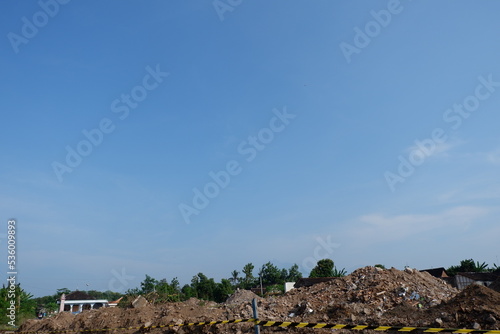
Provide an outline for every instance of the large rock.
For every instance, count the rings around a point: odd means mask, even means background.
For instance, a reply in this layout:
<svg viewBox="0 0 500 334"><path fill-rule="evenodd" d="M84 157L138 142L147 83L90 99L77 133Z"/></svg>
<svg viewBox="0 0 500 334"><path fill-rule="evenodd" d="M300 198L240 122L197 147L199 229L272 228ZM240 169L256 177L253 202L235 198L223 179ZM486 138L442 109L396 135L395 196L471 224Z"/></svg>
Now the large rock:
<svg viewBox="0 0 500 334"><path fill-rule="evenodd" d="M140 308L145 306L148 305L148 301L141 295L132 301L132 306L135 308Z"/></svg>

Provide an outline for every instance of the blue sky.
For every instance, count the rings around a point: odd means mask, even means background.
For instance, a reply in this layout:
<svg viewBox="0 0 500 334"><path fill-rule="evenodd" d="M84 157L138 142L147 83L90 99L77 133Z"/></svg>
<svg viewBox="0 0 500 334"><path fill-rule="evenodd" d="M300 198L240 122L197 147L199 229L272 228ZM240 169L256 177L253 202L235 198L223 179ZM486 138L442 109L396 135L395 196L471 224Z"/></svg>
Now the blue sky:
<svg viewBox="0 0 500 334"><path fill-rule="evenodd" d="M7 220L17 219L18 281L36 296L51 294L58 288L123 291L138 286L146 274L159 279L178 277L183 285L199 272L219 280L250 261L257 267L268 261L286 269L296 262L307 275L313 262L327 256L349 272L359 267L379 263L402 269L406 265L420 269L453 265L467 258L499 264L500 134L500 48L498 41L500 3L489 1L228 1L39 1L3 1L0 5L0 72L1 109L0 176L1 247L6 250ZM3 278L8 270L3 260Z"/></svg>

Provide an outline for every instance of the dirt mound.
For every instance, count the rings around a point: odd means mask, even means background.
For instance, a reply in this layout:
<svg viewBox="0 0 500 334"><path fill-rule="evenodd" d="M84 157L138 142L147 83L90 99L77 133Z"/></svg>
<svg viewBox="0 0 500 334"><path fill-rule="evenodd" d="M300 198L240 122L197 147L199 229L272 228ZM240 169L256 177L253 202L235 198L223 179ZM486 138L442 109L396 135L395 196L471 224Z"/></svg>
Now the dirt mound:
<svg viewBox="0 0 500 334"><path fill-rule="evenodd" d="M254 298L258 301L262 301L262 298L257 295L251 291L239 289L233 293L226 301L225 303L228 304L241 304L249 302L251 303Z"/></svg>
<svg viewBox="0 0 500 334"><path fill-rule="evenodd" d="M495 290L495 291L500 293L500 277L490 285L489 288Z"/></svg>
<svg viewBox="0 0 500 334"><path fill-rule="evenodd" d="M385 270L373 267L365 267L355 271L350 275L328 282L322 283L306 288L293 289L282 297L277 297L272 301L267 299L263 306L265 312L260 312L261 318L265 316L275 320L322 322L334 322L352 324L360 322L371 323L379 323L383 315L388 311L401 304L407 305L415 310L428 308L446 301L456 295L458 291L440 279L434 277L427 273L423 273L409 268L404 271L394 269ZM306 301L313 312L306 312L302 314L296 312Z"/></svg>
<svg viewBox="0 0 500 334"><path fill-rule="evenodd" d="M455 315L455 319L456 325L460 327L475 326L474 323L478 323L481 328L489 328L499 329L500 323L500 293L492 290L481 285L474 284L469 286L452 299L438 308L436 308L439 312L451 315Z"/></svg>
<svg viewBox="0 0 500 334"><path fill-rule="evenodd" d="M412 308L396 308L384 315L389 322L393 317L397 325L404 325L410 323L419 326L446 327L457 328L492 329L498 330L500 325L500 294L490 289L483 286L473 284L469 286L453 298L442 304L423 311L417 311Z"/></svg>
<svg viewBox="0 0 500 334"><path fill-rule="evenodd" d="M409 326L498 329L500 316L500 294L486 287L472 285L460 293L442 280L416 270L406 269L402 271L394 269L384 270L372 267L364 267L345 277L307 287L294 289L283 295L264 298L259 298L250 291L238 290L223 304L203 301L193 298L184 302L170 303L159 305L148 305L135 309L109 308L87 311L77 315L63 313L51 319L27 321L19 331L78 330L162 325L206 321L252 318L251 299L257 298L260 320L304 322L321 322L347 324L390 325L402 325ZM252 327L251 323L230 324L195 327L175 327L147 330L153 334L159 333L170 334L238 334L249 332ZM316 333L327 330L313 330L305 328L292 328L286 330L295 333ZM277 332L283 329L276 327L266 327L265 332ZM131 330L135 333L142 333L144 330Z"/></svg>
<svg viewBox="0 0 500 334"><path fill-rule="evenodd" d="M22 331L30 331L29 327L33 331L59 331L64 330L70 327L75 319L74 315L68 312L62 312L64 313L59 313L55 316L50 318L45 319L41 321L37 319L30 319L25 321L20 328L26 328Z"/></svg>
<svg viewBox="0 0 500 334"><path fill-rule="evenodd" d="M228 313L225 308L216 303L212 302L201 301L194 299L184 303L170 303L156 306L152 305L148 305L138 308L131 308L127 309L117 308L103 308L96 310L85 311L79 314L75 315L68 313L63 313L59 314L55 317L41 320L31 320L26 322L20 327L19 331L32 331L73 330L94 329L92 330L125 327L135 327L159 325L177 324L185 322L194 322L211 321L215 319L230 319ZM201 327L189 327L192 333L198 333ZM173 333L180 330L176 327L169 330Z"/></svg>

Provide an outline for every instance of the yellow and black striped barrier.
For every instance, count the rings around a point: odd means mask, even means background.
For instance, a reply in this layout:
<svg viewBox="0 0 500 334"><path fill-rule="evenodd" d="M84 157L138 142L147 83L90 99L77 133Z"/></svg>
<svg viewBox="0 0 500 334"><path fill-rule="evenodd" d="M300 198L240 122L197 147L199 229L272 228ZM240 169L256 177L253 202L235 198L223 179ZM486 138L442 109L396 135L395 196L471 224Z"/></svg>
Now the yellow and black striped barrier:
<svg viewBox="0 0 500 334"><path fill-rule="evenodd" d="M467 329L445 328L414 327L406 326L380 326L358 325L329 324L325 323L316 323L294 322L265 321L255 320L255 323L261 326L266 327L275 326L287 328L289 327L304 328L342 329L349 330L364 330L387 331L412 332L443 333L441 332L452 333L471 333L494 334L500 334L500 330L485 330Z"/></svg>
<svg viewBox="0 0 500 334"><path fill-rule="evenodd" d="M442 333L465 333L500 334L500 330L486 330L468 329L446 328L413 327L409 326L384 326L354 325L333 324L321 323L294 322L276 321L267 321L250 318L248 319L239 319L216 321L173 324L150 326L129 327L96 329L66 330L52 331L16 331L15 334L42 333L74 333L103 332L117 330L141 330L171 327L192 326L199 326L238 323L252 323L259 326L268 327L299 328L330 329L336 330L340 329L349 330L363 330L386 331L409 332Z"/></svg>

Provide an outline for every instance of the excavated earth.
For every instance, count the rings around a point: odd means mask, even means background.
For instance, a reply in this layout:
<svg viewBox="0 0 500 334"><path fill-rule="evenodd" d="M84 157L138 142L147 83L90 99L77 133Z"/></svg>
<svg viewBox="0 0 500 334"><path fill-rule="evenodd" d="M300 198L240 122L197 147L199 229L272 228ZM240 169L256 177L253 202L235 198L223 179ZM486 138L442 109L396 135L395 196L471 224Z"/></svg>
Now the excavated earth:
<svg viewBox="0 0 500 334"><path fill-rule="evenodd" d="M124 330L117 328L132 327L146 327L181 323L252 318L251 300L256 297L260 320L302 322L317 322L335 324L466 328L500 330L500 293L480 285L472 285L460 292L443 281L428 274L407 268L403 272L394 268L386 270L373 267L364 267L345 277L307 287L294 289L281 296L261 298L247 290L238 290L224 303L207 302L192 298L184 302L150 305L134 308L107 308L85 311L77 315L62 313L51 318L40 320L28 320L18 330L24 332L101 330L108 329L105 333L154 333L179 334L232 333L237 334L252 333L254 326L250 323L226 324L198 326L168 327L152 329L145 328ZM314 333L332 331L328 329L261 327L261 333L290 331L296 333Z"/></svg>

